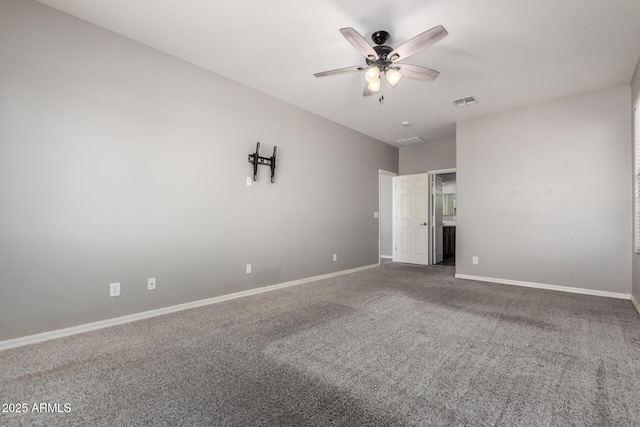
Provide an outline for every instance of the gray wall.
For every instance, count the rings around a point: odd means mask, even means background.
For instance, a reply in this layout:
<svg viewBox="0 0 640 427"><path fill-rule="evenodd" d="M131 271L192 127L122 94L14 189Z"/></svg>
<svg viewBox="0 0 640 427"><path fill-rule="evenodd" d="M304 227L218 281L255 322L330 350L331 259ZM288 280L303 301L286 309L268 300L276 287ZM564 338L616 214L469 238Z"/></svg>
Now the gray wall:
<svg viewBox="0 0 640 427"><path fill-rule="evenodd" d="M425 144L412 147L404 147L400 148L399 163L400 174L405 175L423 173L433 170L447 169L456 167L456 138L451 138L438 141L429 142Z"/></svg>
<svg viewBox="0 0 640 427"><path fill-rule="evenodd" d="M637 301L640 302L640 254L635 253L635 248L633 248L633 289L632 293ZM634 104L640 98L640 61L639 59L634 73L631 85L631 99ZM635 167L632 165L632 180L635 180ZM634 149L632 146L632 151L631 158L634 159ZM635 231L632 226L632 236ZM634 197L632 192L632 196L632 200Z"/></svg>
<svg viewBox="0 0 640 427"><path fill-rule="evenodd" d="M379 215L380 221L380 255L389 257L393 255L393 201L393 177L386 175L380 175L380 211Z"/></svg>
<svg viewBox="0 0 640 427"><path fill-rule="evenodd" d="M456 272L462 274L623 293L631 293L631 205L630 118L630 86L625 86L473 119L457 123L457 159L458 215ZM479 265L472 265L472 256L479 256Z"/></svg>
<svg viewBox="0 0 640 427"><path fill-rule="evenodd" d="M3 0L0 4L0 256L0 341L32 334L370 264L378 263L378 224L372 213L378 209L378 169L398 171L397 149L150 48L29 0ZM251 174L247 156L261 140L263 155L270 155L274 145L278 145L278 165L275 184L269 183L268 168L260 167L258 182L247 188L245 180ZM108 298L109 282L121 282L121 297ZM157 291L146 291L147 277L157 277ZM246 263L252 263L254 274L245 274ZM332 262L332 253L338 253L338 262Z"/></svg>
<svg viewBox="0 0 640 427"><path fill-rule="evenodd" d="M637 64L633 75L631 84L632 98L632 102L633 102L637 101L639 96L640 96L640 59Z"/></svg>

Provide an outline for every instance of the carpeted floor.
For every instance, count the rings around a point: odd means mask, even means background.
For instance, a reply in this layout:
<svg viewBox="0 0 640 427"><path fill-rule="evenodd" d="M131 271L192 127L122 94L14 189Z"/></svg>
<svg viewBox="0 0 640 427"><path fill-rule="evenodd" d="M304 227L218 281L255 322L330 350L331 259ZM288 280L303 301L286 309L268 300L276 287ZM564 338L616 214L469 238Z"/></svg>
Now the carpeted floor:
<svg viewBox="0 0 640 427"><path fill-rule="evenodd" d="M628 301L454 279L452 267L385 264L375 269L38 344L0 352L0 400L4 410L16 409L9 404L27 403L27 413L0 412L0 425L127 425L302 426L306 425L385 426L495 425L500 426L640 426L640 316ZM43 402L56 412L33 412Z"/></svg>

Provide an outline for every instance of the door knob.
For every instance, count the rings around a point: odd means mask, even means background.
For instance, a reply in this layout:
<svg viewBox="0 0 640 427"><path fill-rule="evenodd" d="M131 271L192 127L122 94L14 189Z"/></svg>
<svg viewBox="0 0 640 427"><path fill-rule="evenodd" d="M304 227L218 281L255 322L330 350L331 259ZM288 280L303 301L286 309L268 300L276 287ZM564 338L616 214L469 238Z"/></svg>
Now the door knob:
<svg viewBox="0 0 640 427"><path fill-rule="evenodd" d="M422 223L424 224L419 224L419 226L426 226L427 224L427 222Z"/></svg>

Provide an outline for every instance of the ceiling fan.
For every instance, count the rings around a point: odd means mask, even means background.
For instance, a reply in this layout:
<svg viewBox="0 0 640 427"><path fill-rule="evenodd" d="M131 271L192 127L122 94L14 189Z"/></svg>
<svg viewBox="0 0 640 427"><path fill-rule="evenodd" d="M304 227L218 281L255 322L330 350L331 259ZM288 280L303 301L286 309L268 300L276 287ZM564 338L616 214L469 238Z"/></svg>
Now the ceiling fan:
<svg viewBox="0 0 640 427"><path fill-rule="evenodd" d="M420 34L394 49L384 44L389 37L389 33L385 31L375 31L371 37L376 46L371 46L357 31L350 27L339 29L342 34L355 48L361 54L365 57L366 65L342 68L313 74L317 77L322 77L366 70L365 77L366 83L363 93L365 97L379 92L381 88L381 75L384 75L388 83L393 87L397 85L402 77L426 81L433 81L440 73L435 70L422 66L398 63L401 61L420 52L449 34L443 26L439 25Z"/></svg>

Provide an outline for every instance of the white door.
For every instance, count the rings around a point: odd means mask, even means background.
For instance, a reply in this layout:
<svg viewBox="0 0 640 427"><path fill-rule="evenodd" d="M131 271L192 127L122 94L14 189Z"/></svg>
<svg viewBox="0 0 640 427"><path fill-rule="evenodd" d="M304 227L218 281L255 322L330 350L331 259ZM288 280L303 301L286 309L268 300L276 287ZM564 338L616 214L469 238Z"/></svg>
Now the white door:
<svg viewBox="0 0 640 427"><path fill-rule="evenodd" d="M443 193L442 189L443 181L442 177L438 175L432 175L432 179L431 183L432 189L431 193L432 201L431 230L432 228L432 247L433 255L432 259L433 265L443 261Z"/></svg>
<svg viewBox="0 0 640 427"><path fill-rule="evenodd" d="M393 227L393 261L425 265L429 265L428 232L428 223L429 211L428 207L429 197L429 173L393 177L394 186Z"/></svg>

